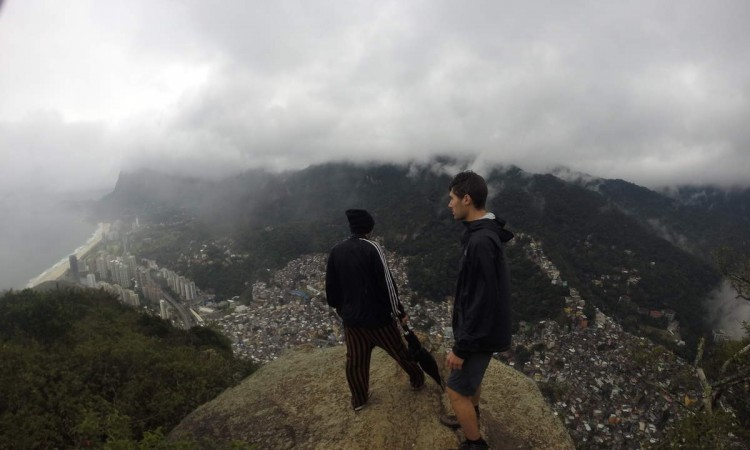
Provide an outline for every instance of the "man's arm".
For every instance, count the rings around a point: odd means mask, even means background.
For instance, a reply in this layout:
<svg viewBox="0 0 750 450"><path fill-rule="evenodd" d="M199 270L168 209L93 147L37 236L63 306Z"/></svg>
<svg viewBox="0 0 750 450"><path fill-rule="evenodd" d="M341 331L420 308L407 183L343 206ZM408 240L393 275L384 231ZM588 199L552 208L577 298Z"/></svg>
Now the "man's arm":
<svg viewBox="0 0 750 450"><path fill-rule="evenodd" d="M494 312L490 306L499 292L499 287L497 278L498 250L496 243L490 238L484 237L469 244L468 253L469 266L465 269L471 274L471 282L469 288L470 297L464 308L464 319L461 330L457 330L455 343L453 347L453 353L460 358L465 359L469 352L476 347L476 341L486 336L493 318L487 314Z"/></svg>
<svg viewBox="0 0 750 450"><path fill-rule="evenodd" d="M387 270L387 274L393 287L394 295L395 293L396 306L397 310L394 312L395 316L399 318L399 319L403 319L406 315L403 305L400 300L400 297L398 293L398 289L394 278L389 268L385 266L385 270Z"/></svg>
<svg viewBox="0 0 750 450"><path fill-rule="evenodd" d="M375 273L379 283L381 283L388 295L389 304L392 314L399 319L403 319L406 315L403 306L400 301L395 281L388 267L384 252L376 242L367 240L375 249L373 264Z"/></svg>

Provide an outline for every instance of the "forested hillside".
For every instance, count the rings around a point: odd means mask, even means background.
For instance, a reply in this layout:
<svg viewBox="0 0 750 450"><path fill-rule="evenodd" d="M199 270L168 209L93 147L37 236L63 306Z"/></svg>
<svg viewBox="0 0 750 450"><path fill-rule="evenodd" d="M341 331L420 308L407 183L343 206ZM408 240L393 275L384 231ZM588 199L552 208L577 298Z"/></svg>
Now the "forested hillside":
<svg viewBox="0 0 750 450"><path fill-rule="evenodd" d="M252 365L233 358L229 339L208 328L195 328L185 331L174 328L168 322L141 313L120 303L109 294L97 290L65 289L42 293L30 290L6 293L0 299L0 448L16 449L73 448L134 448L144 437L158 443L162 432L167 432L197 406L210 400L252 372ZM206 448L200 446L181 448Z"/></svg>
<svg viewBox="0 0 750 450"><path fill-rule="evenodd" d="M742 248L750 243L750 189L721 189L709 186L686 186L666 189L658 192L621 180L596 180L586 182L582 185L599 193L610 203L657 234L682 248L694 253L700 257L711 257L719 247L724 246L735 248Z"/></svg>
<svg viewBox="0 0 750 450"><path fill-rule="evenodd" d="M704 300L720 281L719 275L709 263L677 247L635 219L615 207L599 193L564 181L551 175L529 176L520 171L497 172L489 179L501 186L498 202L518 227L541 239L545 249L572 286L577 287L589 301L606 312L619 318L631 330L644 319L636 315L635 306L672 309L678 312L683 328L683 335L689 347L696 344L698 336L706 331ZM635 284L628 284L625 280L599 284L603 276L626 278L635 273L640 280ZM621 302L623 295L633 302Z"/></svg>

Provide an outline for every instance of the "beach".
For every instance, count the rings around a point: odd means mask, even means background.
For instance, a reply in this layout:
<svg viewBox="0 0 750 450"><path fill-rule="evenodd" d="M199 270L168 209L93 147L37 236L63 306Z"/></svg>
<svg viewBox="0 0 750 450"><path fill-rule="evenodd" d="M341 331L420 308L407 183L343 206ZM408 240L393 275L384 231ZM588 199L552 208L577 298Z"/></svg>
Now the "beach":
<svg viewBox="0 0 750 450"><path fill-rule="evenodd" d="M59 280L69 269L69 256L66 256L51 267L32 279L27 283L26 288L31 288L47 281L52 281ZM79 260L86 256L88 253L100 243L106 233L109 231L110 223L99 223L97 229L92 236L88 239L86 243L74 250L71 254L75 254Z"/></svg>

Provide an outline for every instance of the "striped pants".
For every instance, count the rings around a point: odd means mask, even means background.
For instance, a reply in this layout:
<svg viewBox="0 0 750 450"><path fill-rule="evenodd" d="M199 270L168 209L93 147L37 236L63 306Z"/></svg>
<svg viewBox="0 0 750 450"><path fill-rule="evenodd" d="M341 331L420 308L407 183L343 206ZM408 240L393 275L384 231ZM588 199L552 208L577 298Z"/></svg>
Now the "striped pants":
<svg viewBox="0 0 750 450"><path fill-rule="evenodd" d="M375 346L382 348L394 359L409 376L412 388L423 386L425 378L422 369L410 357L396 324L392 323L386 326L375 328L351 327L344 327L344 331L347 350L346 367L347 380L352 396L351 405L355 408L366 403L368 398L369 384L369 373L371 354Z"/></svg>

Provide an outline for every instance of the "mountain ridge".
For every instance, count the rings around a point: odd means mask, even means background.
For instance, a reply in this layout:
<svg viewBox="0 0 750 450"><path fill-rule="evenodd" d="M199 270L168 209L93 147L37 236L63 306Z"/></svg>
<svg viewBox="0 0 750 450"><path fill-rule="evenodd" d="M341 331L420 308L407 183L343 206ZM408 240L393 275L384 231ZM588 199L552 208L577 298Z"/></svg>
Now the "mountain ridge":
<svg viewBox="0 0 750 450"><path fill-rule="evenodd" d="M445 160L422 166L366 165L331 163L276 175L255 171L207 184L155 192L147 182L131 182L135 177L124 172L116 190L103 201L115 212L118 208L152 222L178 216L190 221L190 230L179 243L228 235L233 241L230 251L252 254L248 261L224 269L236 274L233 281L222 276L222 284L214 283L216 268L179 264L179 255L192 251L183 244L164 251L144 248L145 256L160 259L223 296L241 295L246 285L301 254L323 252L348 234L343 211L351 206L369 209L376 219L375 234L382 237L385 245L409 259L409 278L414 290L427 300L440 301L452 295L461 226L453 221L447 209L447 188L455 162ZM625 295L640 307L674 309L678 314L688 348L694 348L699 336L708 332L705 300L720 281L707 247L731 240L731 235L750 235L742 220L696 213L702 223L688 226L680 218L693 210L676 208L680 215L668 220L650 215L649 211L669 211L663 206L677 201L628 182L587 178L571 183L551 174L529 174L516 167L494 167L485 174L492 194L488 205L498 215L507 220L509 229L526 233L543 242L546 250L561 272L561 278L608 314L624 319L635 312L623 309L618 300ZM600 288L601 277L618 276L622 270L635 270L640 280L637 285L614 282ZM529 299L533 289L518 278L515 290ZM679 235L689 242L698 242L703 246L685 249L679 245ZM713 239L703 239L705 229L712 229ZM140 204L132 199L151 198L149 203ZM191 182L179 178L174 184L181 186ZM168 183L170 178L161 176L160 183Z"/></svg>

